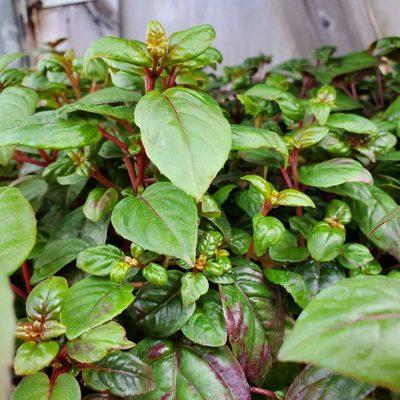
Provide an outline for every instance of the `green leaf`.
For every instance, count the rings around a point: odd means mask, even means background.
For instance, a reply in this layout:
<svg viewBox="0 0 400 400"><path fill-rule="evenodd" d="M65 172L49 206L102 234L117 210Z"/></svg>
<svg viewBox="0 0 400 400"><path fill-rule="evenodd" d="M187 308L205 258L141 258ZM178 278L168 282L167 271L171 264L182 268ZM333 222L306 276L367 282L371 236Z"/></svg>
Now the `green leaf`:
<svg viewBox="0 0 400 400"><path fill-rule="evenodd" d="M90 220L94 222L98 222L111 212L117 203L119 199L119 194L117 190L113 188L94 188L88 195L86 199L85 203L83 207L83 211L86 217Z"/></svg>
<svg viewBox="0 0 400 400"><path fill-rule="evenodd" d="M265 280L259 267L252 263L248 262L234 269L237 279L236 283L229 285L220 285L220 290L229 340L234 354L241 364L249 381L256 384L261 384L264 380L266 375L272 366L273 358L277 352L282 340L283 332L283 314L279 293L271 288Z"/></svg>
<svg viewBox="0 0 400 400"><path fill-rule="evenodd" d="M68 289L68 284L65 278L56 276L52 276L35 286L29 295L25 305L26 309L26 315L30 320L43 322L47 320L58 320L61 309L66 297Z"/></svg>
<svg viewBox="0 0 400 400"><path fill-rule="evenodd" d="M201 215L207 218L216 218L220 216L221 214L221 209L220 209L218 204L214 199L212 196L207 195L203 195L201 202L200 209L200 211Z"/></svg>
<svg viewBox="0 0 400 400"><path fill-rule="evenodd" d="M282 286L290 293L297 304L302 308L303 308L308 304L312 297L306 283L300 274L288 270L270 269L266 269L264 272L265 276L273 283L278 284Z"/></svg>
<svg viewBox="0 0 400 400"><path fill-rule="evenodd" d="M329 132L329 128L315 125L312 125L307 127L295 130L284 137L288 144L297 148L302 149L310 147L319 142L327 136Z"/></svg>
<svg viewBox="0 0 400 400"><path fill-rule="evenodd" d="M73 103L65 105L57 110L59 118L66 118L70 114L81 111L89 113L96 114L116 119L124 120L130 122L134 122L134 110L132 106L112 106L108 104L89 104L78 101Z"/></svg>
<svg viewBox="0 0 400 400"><path fill-rule="evenodd" d="M356 243L348 243L341 248L340 254L338 258L339 263L344 267L350 269L359 269L375 259L371 254L369 250L366 246Z"/></svg>
<svg viewBox="0 0 400 400"><path fill-rule="evenodd" d="M303 104L300 100L290 93L281 89L261 83L257 84L244 93L248 96L252 96L260 98L271 101L275 101L279 106L283 114L289 118L295 121L300 120L304 115L304 108Z"/></svg>
<svg viewBox="0 0 400 400"><path fill-rule="evenodd" d="M35 113L36 107L39 99L37 93L33 90L28 88L20 87L8 87L3 90L0 95L0 117L1 121L11 121L19 119L26 116L29 116Z"/></svg>
<svg viewBox="0 0 400 400"><path fill-rule="evenodd" d="M352 217L350 208L349 207L345 202L337 199L332 199L334 200L330 201L326 209L326 218L329 218L335 221L339 222L344 225L348 224L351 220Z"/></svg>
<svg viewBox="0 0 400 400"><path fill-rule="evenodd" d="M315 205L311 198L302 192L298 190L294 189L286 189L278 192L277 198L274 202L274 204L285 206L310 207L315 208Z"/></svg>
<svg viewBox="0 0 400 400"><path fill-rule="evenodd" d="M77 267L86 272L92 275L103 276L108 276L111 270L117 262L122 261L125 255L123 251L112 245L107 244L94 247L90 247L80 252L77 259L76 263Z"/></svg>
<svg viewBox="0 0 400 400"><path fill-rule="evenodd" d="M15 318L13 297L6 274L2 271L0 271L0 298L1 310L0 315L2 323L2 328L0 331L0 381L2 382L0 388L0 398L9 399L9 392L11 388L11 381L10 366L12 362L14 354L14 338Z"/></svg>
<svg viewBox="0 0 400 400"><path fill-rule="evenodd" d="M346 393L346 397L353 400L363 400L374 390L373 386L361 383L334 373L328 370L311 366L307 366L303 370L296 378L293 382L286 394L285 400L336 400L343 396L343 393Z"/></svg>
<svg viewBox="0 0 400 400"><path fill-rule="evenodd" d="M285 228L281 221L274 217L265 217L260 214L255 214L252 219L254 234L254 249L257 256L260 257L265 254L266 250L272 245L279 243L283 238L285 232Z"/></svg>
<svg viewBox="0 0 400 400"><path fill-rule="evenodd" d="M330 128L336 128L343 129L346 131L359 134L369 134L374 135L378 133L377 126L373 122L368 119L355 114L345 113L335 113L330 115L328 119L327 124Z"/></svg>
<svg viewBox="0 0 400 400"><path fill-rule="evenodd" d="M327 121L331 111L331 107L327 104L317 99L311 99L310 102L310 107L313 114L314 114L316 119L320 125L325 125Z"/></svg>
<svg viewBox="0 0 400 400"><path fill-rule="evenodd" d="M107 323L94 328L75 339L67 342L68 355L75 360L81 363L93 363L98 361L107 355L107 353L113 350L125 350L134 346L134 343L126 339L126 332L122 326L113 321Z"/></svg>
<svg viewBox="0 0 400 400"><path fill-rule="evenodd" d="M227 337L227 333L223 313L220 295L217 291L209 290L206 294L200 297L196 303L196 308L193 314L188 321L182 328L182 331L185 336L193 342L204 346L217 347L222 346L226 343Z"/></svg>
<svg viewBox="0 0 400 400"><path fill-rule="evenodd" d="M67 326L67 335L68 339L74 339L86 332L110 320L121 313L133 300L132 292L133 288L130 284L117 284L105 278L93 276L84 279L76 283L69 289L66 300L62 307L60 318L61 322Z"/></svg>
<svg viewBox="0 0 400 400"><path fill-rule="evenodd" d="M209 286L208 281L204 274L200 272L196 273L191 272L187 272L182 276L181 281L182 285L181 290L182 301L184 306L188 306L191 304L196 302L199 298L201 296L207 293Z"/></svg>
<svg viewBox="0 0 400 400"><path fill-rule="evenodd" d="M143 278L147 281L155 285L160 285L158 286L166 285L168 281L168 276L166 268L165 268L161 265L154 263L149 263L142 271Z"/></svg>
<svg viewBox="0 0 400 400"><path fill-rule="evenodd" d="M139 92L122 89L115 87L105 87L94 92L86 95L81 98L79 102L82 103L94 105L107 104L119 103L134 102L138 102L142 96Z"/></svg>
<svg viewBox="0 0 400 400"><path fill-rule="evenodd" d="M294 329L282 346L279 355L279 360L286 361L307 362L367 383L379 385L394 391L400 391L400 359L399 352L395 351L400 328L400 304L398 297L400 290L400 281L383 276L361 276L342 280L320 293L305 309L298 319Z"/></svg>
<svg viewBox="0 0 400 400"><path fill-rule="evenodd" d="M32 283L36 284L40 281L56 273L66 265L75 260L80 252L89 247L89 244L84 240L76 238L66 239L56 240L48 243L39 257L35 260L34 267L34 272L31 278Z"/></svg>
<svg viewBox="0 0 400 400"><path fill-rule="evenodd" d="M181 284L182 272L174 270L168 271L168 283L163 286L158 286L147 283L137 292L135 300L128 310L129 313L134 320L136 324L148 334L154 337L167 337L175 333L183 327L192 315L195 309L195 303L186 306L183 304L180 292Z"/></svg>
<svg viewBox="0 0 400 400"><path fill-rule="evenodd" d="M36 236L36 219L32 208L29 202L21 193L19 189L10 187L2 187L0 190L0 250L1 268L2 272L11 275L23 262L27 257L35 244Z"/></svg>
<svg viewBox="0 0 400 400"><path fill-rule="evenodd" d="M146 94L139 102L135 110L135 122L140 127L142 140L149 158L155 165L172 183L200 201L201 197L207 190L211 182L227 160L231 146L231 130L218 105L209 95L188 89L176 87L168 89L164 92L152 91ZM171 162L171 154L174 154L175 162Z"/></svg>
<svg viewBox="0 0 400 400"><path fill-rule="evenodd" d="M288 162L288 150L286 145L282 138L275 132L268 130L255 128L253 127L241 125L231 125L232 133L232 150L236 150L243 151L247 150L260 149L264 151L266 156L269 155L284 166L287 166Z"/></svg>
<svg viewBox="0 0 400 400"><path fill-rule="evenodd" d="M75 378L71 374L67 373L63 373L57 377L50 396L49 400L81 400L81 392L79 384ZM40 400L37 398L32 398L32 400Z"/></svg>
<svg viewBox="0 0 400 400"><path fill-rule="evenodd" d="M168 53L164 61L166 66L177 64L194 58L205 52L215 38L215 32L212 26L207 24L203 24L181 31L173 33L168 39Z"/></svg>
<svg viewBox="0 0 400 400"><path fill-rule="evenodd" d="M247 253L252 238L251 237L246 231L239 229L236 228L232 229L232 234L229 243L230 248L233 252L234 253L239 255L243 255Z"/></svg>
<svg viewBox="0 0 400 400"><path fill-rule="evenodd" d="M358 201L354 200L349 202L353 217L353 219L358 225L362 232L369 237L372 242L381 249L387 252L399 260L400 260L400 244L398 239L400 236L400 220L397 218L383 225L372 233L371 232L378 223L389 212L393 210L397 207L397 203L384 191L374 186L359 188L364 191L365 198Z"/></svg>
<svg viewBox="0 0 400 400"><path fill-rule="evenodd" d="M299 179L301 183L310 186L324 188L342 184L348 182L363 182L369 184L373 182L371 174L358 162L354 160L346 158L335 158L315 164L303 166L299 169Z"/></svg>
<svg viewBox="0 0 400 400"><path fill-rule="evenodd" d="M91 62L96 59L103 59L131 64L137 66L144 66L151 67L152 61L144 43L134 40L129 40L117 37L105 36L93 42L86 52L83 59L83 68L85 72Z"/></svg>
<svg viewBox="0 0 400 400"><path fill-rule="evenodd" d="M51 396L50 393L50 382L48 376L42 372L38 372L38 373L24 377L17 387L14 390L12 394L11 400L81 400L81 393L79 385L75 378L71 375L67 373L60 374L56 379L52 387Z"/></svg>
<svg viewBox="0 0 400 400"><path fill-rule="evenodd" d="M156 380L156 386L155 390L141 397L141 400L155 400L166 399L187 400L191 399L240 400L251 400L249 385L238 362L227 346L213 348L192 345L186 342L175 344L168 340L157 340L148 338L138 343L131 352L151 366Z"/></svg>
<svg viewBox="0 0 400 400"><path fill-rule="evenodd" d="M311 254L312 258L318 261L328 261L332 260L338 256L346 238L345 228L341 227L335 227L324 221L323 221L316 224L308 238L307 243L307 247Z"/></svg>
<svg viewBox="0 0 400 400"><path fill-rule="evenodd" d="M40 342L28 341L30 342L24 342L17 350L14 362L14 370L17 375L26 375L33 374L48 366L58 353L59 347L58 343L56 341Z"/></svg>
<svg viewBox="0 0 400 400"><path fill-rule="evenodd" d="M247 175L240 178L243 180L245 180L251 183L258 192L262 195L264 199L270 199L272 193L273 193L274 189L273 185L258 175Z"/></svg>
<svg viewBox="0 0 400 400"><path fill-rule="evenodd" d="M0 56L0 71L1 71L8 66L7 65L20 58L25 56L25 54L23 53L9 53L11 54L7 54Z"/></svg>
<svg viewBox="0 0 400 400"><path fill-rule="evenodd" d="M148 250L182 259L192 265L194 261L197 238L197 210L194 201L181 190L168 183L164 182L154 184L148 187L140 197L129 196L118 203L112 214L112 223L118 234Z"/></svg>
<svg viewBox="0 0 400 400"><path fill-rule="evenodd" d="M31 203L32 207L35 212L40 208L44 200L44 198L48 192L49 186L45 179L39 176L35 175L26 175L19 178L11 183L10 186L18 188L21 192L24 197Z"/></svg>
<svg viewBox="0 0 400 400"><path fill-rule="evenodd" d="M47 375L43 371L35 374L26 376L22 380L14 390L11 397L11 400L48 400L49 383L49 379Z"/></svg>
<svg viewBox="0 0 400 400"><path fill-rule="evenodd" d="M44 111L30 117L26 117L15 121L5 121L0 122L0 127L2 134L0 137L0 146L11 145L22 145L44 149L62 149L82 147L96 142L100 140L101 136L96 125L93 121L76 117L70 117L67 119L57 119L57 111Z"/></svg>
<svg viewBox="0 0 400 400"><path fill-rule="evenodd" d="M108 392L117 396L133 396L142 395L154 389L155 385L152 369L133 355L126 352L116 351L111 353L94 365L85 365L81 367L83 379L86 385L93 389L103 391L105 387Z"/></svg>
<svg viewBox="0 0 400 400"><path fill-rule="evenodd" d="M278 243L274 245L269 247L269 254L272 259L276 261L283 262L299 262L305 260L309 255L309 250L305 247L297 247L297 237L290 231L286 229L283 239Z"/></svg>
<svg viewBox="0 0 400 400"><path fill-rule="evenodd" d="M179 71L180 71L179 75L180 79L182 76L182 72L191 71L204 68L205 66L209 66L216 69L216 65L221 63L223 59L222 55L216 48L208 47L204 52L193 58L183 63L179 64Z"/></svg>
<svg viewBox="0 0 400 400"><path fill-rule="evenodd" d="M217 190L217 191L212 194L213 199L215 200L218 205L218 206L222 206L223 203L228 199L229 195L237 186L233 184L229 184L224 186L223 186Z"/></svg>

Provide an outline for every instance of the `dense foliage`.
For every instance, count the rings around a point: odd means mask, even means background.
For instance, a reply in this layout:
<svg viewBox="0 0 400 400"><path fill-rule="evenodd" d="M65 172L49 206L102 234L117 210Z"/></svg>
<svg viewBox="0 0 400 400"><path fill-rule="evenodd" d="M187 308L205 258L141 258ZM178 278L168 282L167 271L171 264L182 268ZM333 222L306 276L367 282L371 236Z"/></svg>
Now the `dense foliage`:
<svg viewBox="0 0 400 400"><path fill-rule="evenodd" d="M396 201L400 195L399 154L396 148L400 117L400 83L397 60L400 49L400 38L384 38L365 51L335 58L333 46L317 50L313 60L295 60L270 68L268 57L257 57L217 74L210 69L223 60L221 54L211 46L215 35L212 26L202 25L167 36L159 22L150 21L145 42L105 36L91 45L82 60L51 46L41 52L36 68L14 69L8 66L23 54L0 56L0 252L1 264L0 399L9 398L9 366L14 355L12 400L138 399L143 400L355 399L396 399L400 388L400 226ZM16 296L13 302L9 282Z"/></svg>

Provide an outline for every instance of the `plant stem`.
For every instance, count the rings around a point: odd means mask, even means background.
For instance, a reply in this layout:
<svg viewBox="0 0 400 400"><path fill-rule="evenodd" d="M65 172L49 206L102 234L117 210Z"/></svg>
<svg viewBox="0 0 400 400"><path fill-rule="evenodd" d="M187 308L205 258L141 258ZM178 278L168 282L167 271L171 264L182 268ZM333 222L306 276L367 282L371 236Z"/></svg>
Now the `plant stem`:
<svg viewBox="0 0 400 400"><path fill-rule="evenodd" d="M147 157L145 149L141 141L140 142L141 149L137 159L138 176L137 181L137 185L138 187L144 185L145 175L145 170L147 163Z"/></svg>
<svg viewBox="0 0 400 400"><path fill-rule="evenodd" d="M262 127L263 119L264 119L263 115L260 115L256 116L254 121L254 125L256 128L260 128Z"/></svg>
<svg viewBox="0 0 400 400"><path fill-rule="evenodd" d="M250 392L253 393L263 395L269 398L274 399L278 399L274 392L267 389L265 389L254 387L250 387Z"/></svg>
<svg viewBox="0 0 400 400"><path fill-rule="evenodd" d="M293 184L287 171L285 167L281 166L280 169L282 175L288 188L293 188Z"/></svg>
<svg viewBox="0 0 400 400"><path fill-rule="evenodd" d="M92 169L90 172L90 176L95 179L101 183L105 186L109 188L113 188L120 191L122 189L109 180L103 175L101 173L98 169L94 168L92 168Z"/></svg>
<svg viewBox="0 0 400 400"><path fill-rule="evenodd" d="M46 162L30 158L31 157L25 156L27 155L21 152L17 151L13 153L13 159L20 162L24 162L39 166L44 167L45 167L49 164Z"/></svg>
<svg viewBox="0 0 400 400"><path fill-rule="evenodd" d="M52 156L51 157L52 161L53 161L57 160L59 151L58 149L54 149L52 152Z"/></svg>
<svg viewBox="0 0 400 400"><path fill-rule="evenodd" d="M135 174L134 169L129 157L127 156L122 158L124 159L123 160L127 169L128 173L131 183L133 189L135 193L137 193L138 183L137 185L137 180Z"/></svg>
<svg viewBox="0 0 400 400"><path fill-rule="evenodd" d="M23 277L26 290L26 292L29 294L31 292L32 288L30 282L30 276L28 264L25 262L24 262L21 267Z"/></svg>
<svg viewBox="0 0 400 400"><path fill-rule="evenodd" d="M46 163L50 164L52 160L51 158L47 153L46 151L42 149L38 149L38 151L40 155Z"/></svg>
<svg viewBox="0 0 400 400"><path fill-rule="evenodd" d="M120 140L106 131L102 126L99 126L99 128L100 132L105 139L110 141L114 143L125 152L128 152L128 146Z"/></svg>
<svg viewBox="0 0 400 400"><path fill-rule="evenodd" d="M292 173L293 181L293 186L298 190L299 190L299 186L298 165L298 150L299 149L295 148L291 151L290 156L290 160ZM302 211L301 207L297 207L297 216L301 217L302 215Z"/></svg>
<svg viewBox="0 0 400 400"><path fill-rule="evenodd" d="M14 285L15 284L10 283L10 286L13 292L25 301L27 300L27 296L21 289Z"/></svg>

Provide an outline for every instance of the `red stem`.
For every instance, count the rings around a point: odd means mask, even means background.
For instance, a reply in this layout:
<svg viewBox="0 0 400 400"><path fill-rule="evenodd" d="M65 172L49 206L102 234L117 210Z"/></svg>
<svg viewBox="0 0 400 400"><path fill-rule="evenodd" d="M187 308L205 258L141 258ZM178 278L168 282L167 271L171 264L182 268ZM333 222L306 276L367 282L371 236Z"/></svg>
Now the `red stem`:
<svg viewBox="0 0 400 400"><path fill-rule="evenodd" d="M127 169L128 173L131 183L134 192L137 192L137 188L138 186L134 170L131 162L129 157L124 157L123 160Z"/></svg>
<svg viewBox="0 0 400 400"><path fill-rule="evenodd" d="M141 149L137 159L138 176L137 181L137 187L145 185L144 184L145 174L145 170L147 163L147 157L145 149L141 141L140 143Z"/></svg>
<svg viewBox="0 0 400 400"><path fill-rule="evenodd" d="M13 292L20 297L25 301L27 300L27 296L21 289L14 285L15 284L10 283L10 286Z"/></svg>
<svg viewBox="0 0 400 400"><path fill-rule="evenodd" d="M43 159L45 162L49 164L52 160L50 156L48 155L46 151L42 149L38 149L40 155Z"/></svg>
<svg viewBox="0 0 400 400"><path fill-rule="evenodd" d="M59 151L58 149L54 149L52 152L52 156L51 157L52 161L53 161L57 160Z"/></svg>
<svg viewBox="0 0 400 400"><path fill-rule="evenodd" d="M274 392L269 390L255 387L250 387L250 392L253 393L263 395L269 398L276 399L278 399Z"/></svg>
<svg viewBox="0 0 400 400"><path fill-rule="evenodd" d="M280 166L280 170L283 177L288 188L293 188L293 185L289 175L286 169L287 168L281 167Z"/></svg>
<svg viewBox="0 0 400 400"><path fill-rule="evenodd" d="M49 164L46 162L30 158L23 153L18 151L19 152L14 152L13 157L13 159L20 162L24 162L39 166L44 167L45 167Z"/></svg>
<svg viewBox="0 0 400 400"><path fill-rule="evenodd" d="M28 294L31 292L32 288L30 282L30 276L28 264L25 262L24 262L21 267L23 277L26 290Z"/></svg>
<svg viewBox="0 0 400 400"><path fill-rule="evenodd" d="M120 191L121 189L116 185L105 177L105 176L101 174L99 170L95 168L93 168L90 173L90 176L98 181L108 188L112 188L116 189Z"/></svg>
<svg viewBox="0 0 400 400"><path fill-rule="evenodd" d="M114 143L125 152L128 152L128 146L120 140L114 136L108 133L103 127L99 126L99 129L102 135L105 139L110 141Z"/></svg>

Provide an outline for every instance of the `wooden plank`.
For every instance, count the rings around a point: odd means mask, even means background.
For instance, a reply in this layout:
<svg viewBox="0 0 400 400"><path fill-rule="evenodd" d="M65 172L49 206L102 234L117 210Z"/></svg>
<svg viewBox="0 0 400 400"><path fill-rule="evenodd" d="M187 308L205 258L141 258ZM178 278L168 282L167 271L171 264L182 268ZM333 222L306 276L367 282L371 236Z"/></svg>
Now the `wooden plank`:
<svg viewBox="0 0 400 400"><path fill-rule="evenodd" d="M224 57L224 65L231 65L241 63L245 58L257 56L261 53L274 56L274 63L281 62L299 54L289 32L281 21L273 0L125 0L121 0L121 20L122 36L142 40L145 36L147 21L154 19L159 20L164 26L168 34L199 24L208 23L214 26L216 33L215 47L221 51Z"/></svg>
<svg viewBox="0 0 400 400"><path fill-rule="evenodd" d="M14 11L12 2L9 0L0 0L0 8L1 12L0 19L0 54L10 53L17 52L21 51L21 48L18 35L18 31L16 17Z"/></svg>
<svg viewBox="0 0 400 400"><path fill-rule="evenodd" d="M336 45L340 54L367 48L370 43L376 39L377 35L367 4L364 0L274 0L283 14L283 18L300 53L304 57L311 55L315 48L324 45Z"/></svg>
<svg viewBox="0 0 400 400"><path fill-rule="evenodd" d="M45 9L40 9L38 12L39 28L38 43L44 43L57 40L61 38L68 39L57 48L61 50L74 49L78 56L82 55L93 41L105 35L111 35L118 36L120 32L119 25L119 2L115 0L95 0L97 1Z"/></svg>

